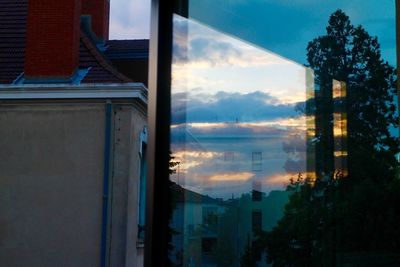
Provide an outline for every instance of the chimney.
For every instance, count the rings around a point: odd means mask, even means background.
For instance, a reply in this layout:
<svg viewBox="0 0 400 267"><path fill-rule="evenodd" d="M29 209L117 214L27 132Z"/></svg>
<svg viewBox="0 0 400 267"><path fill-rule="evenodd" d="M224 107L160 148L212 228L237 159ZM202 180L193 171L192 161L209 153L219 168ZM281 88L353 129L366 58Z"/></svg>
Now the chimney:
<svg viewBox="0 0 400 267"><path fill-rule="evenodd" d="M26 41L25 70L25 79L34 81L42 79L65 80L73 76L78 66L79 60L80 28L81 0L29 0Z"/></svg>
<svg viewBox="0 0 400 267"><path fill-rule="evenodd" d="M103 41L107 41L109 37L109 24L110 4L110 0L82 0L82 15L87 15L91 17L91 23L93 32Z"/></svg>

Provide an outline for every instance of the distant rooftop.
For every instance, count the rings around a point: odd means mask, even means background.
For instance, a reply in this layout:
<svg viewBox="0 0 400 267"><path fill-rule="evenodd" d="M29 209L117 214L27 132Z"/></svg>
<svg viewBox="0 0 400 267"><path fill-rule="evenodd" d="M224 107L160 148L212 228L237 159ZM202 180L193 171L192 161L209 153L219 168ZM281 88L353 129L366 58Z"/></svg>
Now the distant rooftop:
<svg viewBox="0 0 400 267"><path fill-rule="evenodd" d="M110 60L127 59L149 59L149 39L141 39L139 40L111 40L107 42L106 49L104 53Z"/></svg>

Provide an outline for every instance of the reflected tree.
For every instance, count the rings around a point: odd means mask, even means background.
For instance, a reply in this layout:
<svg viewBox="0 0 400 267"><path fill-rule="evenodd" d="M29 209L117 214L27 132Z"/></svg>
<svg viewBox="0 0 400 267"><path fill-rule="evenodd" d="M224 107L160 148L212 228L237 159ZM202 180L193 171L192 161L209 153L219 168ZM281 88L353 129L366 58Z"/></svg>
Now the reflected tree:
<svg viewBox="0 0 400 267"><path fill-rule="evenodd" d="M168 229L169 238L168 249L169 256L166 265L172 267L177 266L181 266L181 262L177 262L182 260L182 251L176 251L176 250L173 245L172 239L174 235L181 234L177 232L177 230L172 227L171 226L171 222L173 213L176 208L177 201L177 197L174 193L174 186L176 186L176 184L170 180L169 183L169 187L171 197L169 219L170 217L170 223ZM170 176L176 173L176 167L181 163L178 161L176 161L174 156L173 156L171 150L169 153L169 174Z"/></svg>
<svg viewBox="0 0 400 267"><path fill-rule="evenodd" d="M292 180L287 189L291 194L283 217L272 230L259 235L254 248L266 252L268 263L276 266L400 266L400 230L398 226L400 219L399 195L400 183L398 175L399 163L396 157L399 152L399 139L395 132L398 120L397 108L395 103L396 87L395 69L382 59L377 38L370 36L362 26L356 27L352 25L348 16L342 11L338 10L330 16L326 34L311 41L307 47L307 57L310 67L314 70L316 82L319 86L315 93L316 149L316 181L300 176ZM348 151L346 151L348 163L348 176L335 176L334 167L335 158L334 147L335 137L334 122L335 100L332 89L333 80L344 82L347 88L344 105L346 110Z"/></svg>
<svg viewBox="0 0 400 267"><path fill-rule="evenodd" d="M359 178L372 177L381 180L393 177L393 171L396 164L395 154L398 150L398 139L390 133L390 126L397 127L396 108L394 98L396 94L395 79L395 69L381 59L380 46L376 37L371 37L362 26L354 27L344 12L338 10L330 17L326 35L316 38L308 44L307 55L309 66L314 70L316 82L320 87L316 94L316 112L317 136L319 140L317 147L318 158L317 169L320 173L331 174L333 169L333 122L334 100L332 96L332 79L345 82L348 88L346 98L347 121L348 129L348 147L350 148L348 156L349 170L353 180Z"/></svg>

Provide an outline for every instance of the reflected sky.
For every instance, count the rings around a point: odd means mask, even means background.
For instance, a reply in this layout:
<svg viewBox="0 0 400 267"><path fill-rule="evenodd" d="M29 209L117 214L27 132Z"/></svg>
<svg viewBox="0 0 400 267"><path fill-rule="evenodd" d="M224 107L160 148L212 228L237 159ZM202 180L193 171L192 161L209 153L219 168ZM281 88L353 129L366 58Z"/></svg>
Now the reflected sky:
<svg viewBox="0 0 400 267"><path fill-rule="evenodd" d="M255 1L232 0L228 1L190 0L189 19L174 15L174 32L172 78L172 106L171 147L177 160L181 162L178 172L170 178L191 190L215 197L227 198L250 192L254 183L261 184L264 192L284 188L292 178L300 174L313 176L310 168L314 152L306 145L315 133L315 119L304 115L306 100L314 97L314 79L312 71L304 66L307 43L316 37L324 34L329 15L339 8L345 11L354 24L361 24L373 35L378 35L384 58L393 64L395 60L394 5L392 1L382 1L377 4L354 1L326 1L323 6L312 0L290 1L259 0ZM346 116L340 112L335 116L334 135L336 139L347 135ZM335 151L335 158L344 158L347 152L345 146ZM338 91L333 87L333 97L345 97L345 91ZM255 170L254 153L261 156Z"/></svg>
<svg viewBox="0 0 400 267"><path fill-rule="evenodd" d="M262 191L267 192L276 189L283 189L288 183L290 178L297 176L299 172L306 173L306 145L307 119L300 110L304 107L307 96L307 87L306 76L308 69L301 65L269 51L247 43L212 29L195 21L189 21L176 15L174 19L174 37L173 64L171 145L176 161L180 162L177 172L170 178L190 190L215 197L228 198L250 192L254 184L261 185Z"/></svg>
<svg viewBox="0 0 400 267"><path fill-rule="evenodd" d="M330 15L338 9L342 9L350 18L354 25L363 25L371 35L377 36L381 45L383 58L393 65L396 61L395 42L395 0L383 0L379 1L373 0L327 0L323 1L311 0L256 0L252 1L244 0L190 0L189 17L207 24L223 32L229 33L275 52L286 57L301 63L306 63L306 47L308 42L317 36L324 34L327 21Z"/></svg>
<svg viewBox="0 0 400 267"><path fill-rule="evenodd" d="M374 164L381 169L371 176L377 182L382 173L391 174L390 166L397 166L395 162L386 164L385 160L394 155L374 148L375 144L386 145L394 151L397 144L384 129L394 122L390 109L381 108L391 100L391 95L382 90L393 90L389 71L385 82L379 80L381 68L369 68L368 65L379 66L378 62L357 57L380 58L379 53L367 52L363 49L353 50L351 56L344 56L340 51L354 48L353 39L343 41L347 49L339 49L333 40L338 37L329 31L329 36L322 38L309 49L315 60L310 60L315 72L306 66L306 43L326 34L325 28L332 13L340 7L354 24L363 24L368 32L379 37L385 59L395 63L394 1L374 1L256 0L189 0L189 19L174 15L174 41L173 45L171 149L175 161L179 162L170 178L186 190L180 190L184 209L176 209L173 221L182 223L183 240L183 258L192 264L198 256L198 266L206 266L210 256L203 245L214 239L217 258L226 253L225 244L236 244L232 254L241 255L245 247L253 242L258 230L283 229L283 238L267 235L280 246L286 242L296 259L309 254L307 249L316 245L313 238L311 247L306 241L306 249L299 253L297 219L306 226L316 222L332 222L332 215L324 215L328 211L335 211L335 201L347 194L335 194L340 181L346 185L365 180L374 172ZM200 214L213 205L228 209L220 214L221 230L212 231L208 222L199 221L200 234L192 235L184 229L194 228L193 213ZM190 200L191 191L210 196L213 201L193 204ZM336 12L329 24L346 22L342 12ZM289 195L293 193L285 219L278 223ZM336 229L322 223L313 236L319 236L321 231ZM322 240L315 250L319 254L324 246L326 237L322 234ZM341 207L346 207L354 199L351 193ZM286 230L294 225L292 236L286 237ZM370 136L369 129L383 136ZM225 234L225 228L232 232L232 237ZM198 240L198 251L191 247ZM303 214L313 214L309 220ZM223 250L218 249L218 243L222 244ZM332 27L340 32L342 27Z"/></svg>
<svg viewBox="0 0 400 267"><path fill-rule="evenodd" d="M340 8L348 14L355 25L363 25L370 34L378 36L382 48L383 58L395 65L395 9L393 0L353 0L349 1L343 0L327 0L323 1L309 0L218 0L190 0L190 17L208 24L221 31L235 35L242 39L248 40L258 45L272 50L278 53L301 63L305 63L305 49L307 42L317 36L325 33L324 29L327 19L336 9ZM120 39L143 38L149 38L150 0L112 0L111 5L111 12L110 33L112 38Z"/></svg>

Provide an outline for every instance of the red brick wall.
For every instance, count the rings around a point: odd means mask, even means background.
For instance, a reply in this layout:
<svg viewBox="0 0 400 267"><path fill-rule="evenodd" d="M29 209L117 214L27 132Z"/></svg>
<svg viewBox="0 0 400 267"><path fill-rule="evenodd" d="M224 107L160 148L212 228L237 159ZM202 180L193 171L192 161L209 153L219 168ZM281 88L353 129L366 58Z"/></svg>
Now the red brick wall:
<svg viewBox="0 0 400 267"><path fill-rule="evenodd" d="M82 0L82 15L91 15L92 19L92 29L96 35L104 40L108 40L109 34L109 21L110 5L109 0Z"/></svg>
<svg viewBox="0 0 400 267"><path fill-rule="evenodd" d="M81 0L29 0L28 19L26 44L25 75L28 78L62 78L71 76L77 68L79 60L80 17L81 11Z"/></svg>

